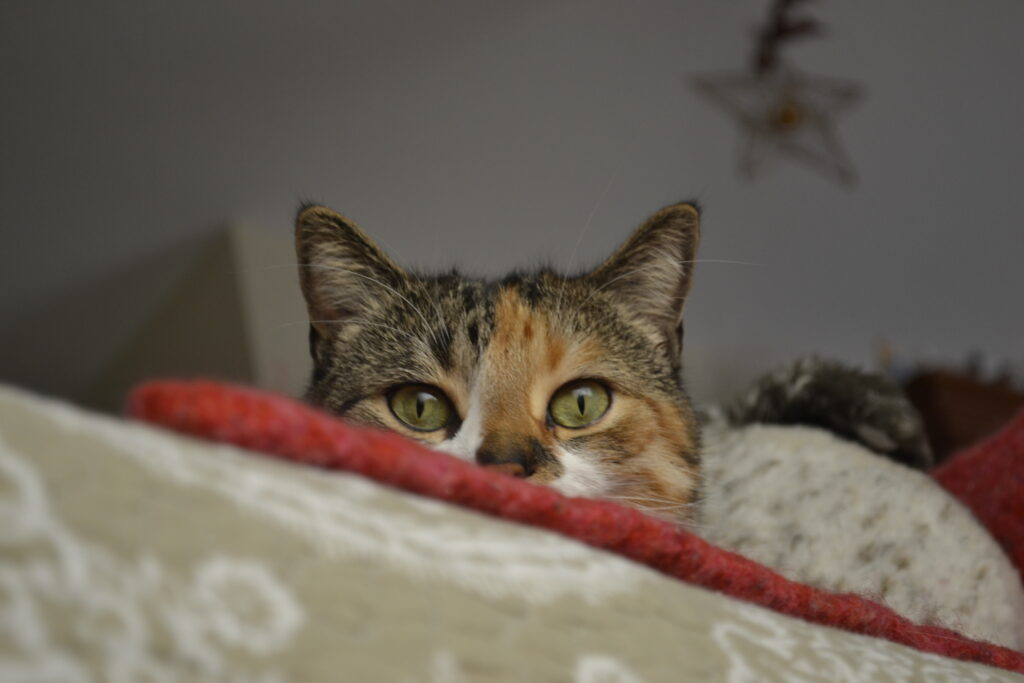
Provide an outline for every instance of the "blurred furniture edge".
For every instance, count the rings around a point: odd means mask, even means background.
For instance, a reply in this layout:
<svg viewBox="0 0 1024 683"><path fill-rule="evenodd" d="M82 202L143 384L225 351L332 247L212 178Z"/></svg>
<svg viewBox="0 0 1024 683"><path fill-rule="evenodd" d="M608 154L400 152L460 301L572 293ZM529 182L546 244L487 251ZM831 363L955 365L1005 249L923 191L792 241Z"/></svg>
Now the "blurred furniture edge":
<svg viewBox="0 0 1024 683"><path fill-rule="evenodd" d="M943 369L922 368L909 377L904 384L905 393L923 417L927 434L939 464L958 451L980 441L1000 428L1024 407L1024 394L1006 382L982 380L965 374Z"/></svg>
<svg viewBox="0 0 1024 683"><path fill-rule="evenodd" d="M128 390L139 382L157 377L208 377L247 384L289 395L298 395L308 372L306 311L298 290L290 230L268 231L231 223L194 248L191 267L173 284L168 295L154 302L145 322L130 334L83 392L74 401L86 407L112 413L119 412ZM131 287L133 282L125 280L118 286Z"/></svg>

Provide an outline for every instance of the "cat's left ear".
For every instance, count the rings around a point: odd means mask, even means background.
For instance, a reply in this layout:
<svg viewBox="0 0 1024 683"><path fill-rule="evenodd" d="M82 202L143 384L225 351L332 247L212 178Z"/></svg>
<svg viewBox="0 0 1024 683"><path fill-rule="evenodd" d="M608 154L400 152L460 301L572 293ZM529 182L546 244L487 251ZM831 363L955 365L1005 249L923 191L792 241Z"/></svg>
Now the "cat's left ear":
<svg viewBox="0 0 1024 683"><path fill-rule="evenodd" d="M588 276L596 287L601 287L612 294L630 313L651 326L660 339L667 343L673 358L677 359L682 348L682 317L685 300L691 286L694 260L699 242L700 210L694 202L683 202L663 208L642 224L618 250Z"/></svg>
<svg viewBox="0 0 1024 683"><path fill-rule="evenodd" d="M407 276L353 221L324 206L305 206L297 214L295 229L295 243L299 266L300 285L307 304L312 328L319 337L330 338L344 323L358 319L380 305L402 287Z"/></svg>

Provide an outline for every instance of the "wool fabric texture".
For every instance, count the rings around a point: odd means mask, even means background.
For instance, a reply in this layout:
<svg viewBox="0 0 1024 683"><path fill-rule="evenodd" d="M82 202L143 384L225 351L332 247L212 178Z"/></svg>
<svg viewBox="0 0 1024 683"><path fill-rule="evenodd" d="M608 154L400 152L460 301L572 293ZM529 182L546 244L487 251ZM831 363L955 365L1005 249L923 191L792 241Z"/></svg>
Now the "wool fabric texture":
<svg viewBox="0 0 1024 683"><path fill-rule="evenodd" d="M289 398L206 380L145 383L130 394L127 415L184 434L227 443L298 463L351 472L406 491L456 504L490 515L550 530L642 563L675 578L811 622L889 640L924 651L1024 673L1024 654L964 637L946 628L916 625L883 606L856 595L831 593L788 580L762 565L709 544L684 529L611 502L566 497L556 491L477 466L429 449L395 434L349 425L319 410ZM999 433L947 462L934 473L939 482L968 506L1002 545L1019 570L1024 566L1024 416L1022 412Z"/></svg>

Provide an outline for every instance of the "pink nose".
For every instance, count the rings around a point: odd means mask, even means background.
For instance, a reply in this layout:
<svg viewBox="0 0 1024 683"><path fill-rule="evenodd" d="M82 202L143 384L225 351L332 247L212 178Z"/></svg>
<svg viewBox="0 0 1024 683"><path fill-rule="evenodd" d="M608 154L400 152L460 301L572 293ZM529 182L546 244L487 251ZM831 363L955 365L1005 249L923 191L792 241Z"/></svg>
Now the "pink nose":
<svg viewBox="0 0 1024 683"><path fill-rule="evenodd" d="M525 468L521 463L515 462L507 462L503 463L484 464L483 467L511 476L519 478L525 478L527 473Z"/></svg>

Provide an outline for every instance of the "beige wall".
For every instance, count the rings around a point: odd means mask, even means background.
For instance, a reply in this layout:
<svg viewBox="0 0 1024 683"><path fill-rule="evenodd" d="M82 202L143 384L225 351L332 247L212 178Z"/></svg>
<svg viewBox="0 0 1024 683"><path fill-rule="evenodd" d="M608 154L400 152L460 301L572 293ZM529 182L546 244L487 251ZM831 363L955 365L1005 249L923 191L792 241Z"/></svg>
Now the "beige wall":
<svg viewBox="0 0 1024 683"><path fill-rule="evenodd" d="M723 393L758 369L799 352L819 351L866 363L882 338L906 354L957 358L977 348L997 359L1023 361L1024 322L1020 318L1024 157L1023 4L1015 0L920 0L814 4L806 8L828 24L828 37L795 46L788 56L809 71L861 80L868 98L839 125L862 179L854 190L836 187L802 167L782 163L753 184L736 176L736 126L687 88L688 75L742 67L767 2L567 0L563 2L269 2L141 3L122 0L74 3L0 2L0 260L0 379L69 397L85 397L184 282L209 238L228 222L266 235L245 247L242 295L250 348L260 383L285 390L300 382L305 345L292 274L270 268L288 260L291 217L301 199L324 200L356 218L401 261L429 267L459 264L488 275L541 260L572 266L594 263L649 211L679 198L698 197L707 208L702 257L755 264L702 263L688 313L687 364L700 392Z"/></svg>

